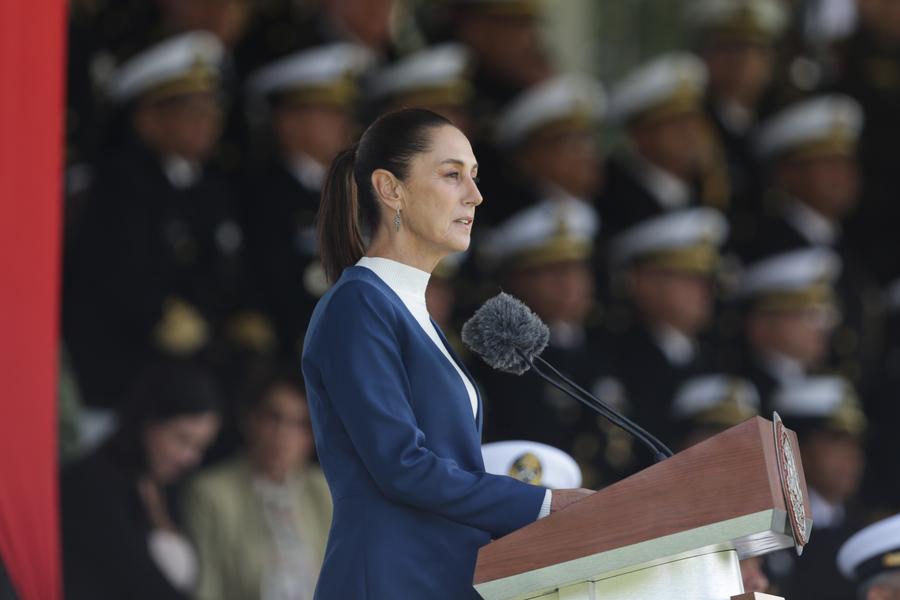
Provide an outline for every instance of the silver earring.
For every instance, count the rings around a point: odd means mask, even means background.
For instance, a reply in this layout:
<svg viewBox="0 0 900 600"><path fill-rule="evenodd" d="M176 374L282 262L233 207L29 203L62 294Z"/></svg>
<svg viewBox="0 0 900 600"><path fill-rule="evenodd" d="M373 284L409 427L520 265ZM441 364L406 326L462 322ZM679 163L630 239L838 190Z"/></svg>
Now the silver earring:
<svg viewBox="0 0 900 600"><path fill-rule="evenodd" d="M398 232L400 231L401 223L401 218L400 209L398 208L395 216L394 221L395 230Z"/></svg>

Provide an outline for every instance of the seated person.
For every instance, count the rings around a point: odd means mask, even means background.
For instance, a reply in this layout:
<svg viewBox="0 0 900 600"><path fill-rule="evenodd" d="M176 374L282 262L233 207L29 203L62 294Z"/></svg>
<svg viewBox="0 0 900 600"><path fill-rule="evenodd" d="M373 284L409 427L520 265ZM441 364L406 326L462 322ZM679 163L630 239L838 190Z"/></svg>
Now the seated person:
<svg viewBox="0 0 900 600"><path fill-rule="evenodd" d="M205 373L183 363L166 363L151 368L140 378L118 431L98 450L65 469L62 474L61 493L65 597L69 600L183 600L189 598L196 577L197 563L192 547L180 531L172 507L170 487L199 463L205 450L218 432L220 397L213 380Z"/></svg>
<svg viewBox="0 0 900 600"><path fill-rule="evenodd" d="M186 501L186 519L195 541L200 561L200 581L194 596L200 600L231 600L312 598L330 527L332 507L327 485L319 467L311 463L313 443L304 385L298 374L286 372L266 375L251 393L242 420L246 443L245 451L232 460L203 473L191 484Z"/></svg>

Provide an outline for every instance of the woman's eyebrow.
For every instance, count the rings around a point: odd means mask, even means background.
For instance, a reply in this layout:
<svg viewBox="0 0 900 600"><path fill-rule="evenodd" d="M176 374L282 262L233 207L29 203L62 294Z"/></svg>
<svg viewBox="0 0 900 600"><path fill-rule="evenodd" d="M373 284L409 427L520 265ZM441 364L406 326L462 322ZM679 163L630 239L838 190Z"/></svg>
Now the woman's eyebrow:
<svg viewBox="0 0 900 600"><path fill-rule="evenodd" d="M438 163L442 165L448 163L457 165L461 167L465 167L465 162L459 159L449 158ZM478 163L473 164L473 169L478 169Z"/></svg>

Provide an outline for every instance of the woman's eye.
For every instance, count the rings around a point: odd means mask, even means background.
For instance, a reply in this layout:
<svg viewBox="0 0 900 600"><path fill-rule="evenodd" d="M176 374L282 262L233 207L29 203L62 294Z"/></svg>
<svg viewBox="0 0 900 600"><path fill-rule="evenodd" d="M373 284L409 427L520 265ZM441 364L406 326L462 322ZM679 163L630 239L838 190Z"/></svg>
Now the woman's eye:
<svg viewBox="0 0 900 600"><path fill-rule="evenodd" d="M453 173L449 173L445 176L452 178L457 179L459 179L460 175L460 173L456 172L451 172Z"/></svg>
<svg viewBox="0 0 900 600"><path fill-rule="evenodd" d="M476 184L480 183L480 175L476 174L477 175L474 175L472 179Z"/></svg>

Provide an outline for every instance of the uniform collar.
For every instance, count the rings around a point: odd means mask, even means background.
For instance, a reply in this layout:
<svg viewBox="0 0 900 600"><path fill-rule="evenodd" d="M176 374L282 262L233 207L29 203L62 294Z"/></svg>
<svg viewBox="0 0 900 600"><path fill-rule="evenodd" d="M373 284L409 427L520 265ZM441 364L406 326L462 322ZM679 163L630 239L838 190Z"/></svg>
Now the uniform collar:
<svg viewBox="0 0 900 600"><path fill-rule="evenodd" d="M795 199L789 199L786 204L784 211L784 218L809 242L816 245L831 246L837 243L840 233L840 226L830 221L826 218L803 202Z"/></svg>
<svg viewBox="0 0 900 600"><path fill-rule="evenodd" d="M696 344L691 338L671 327L663 327L652 330L652 337L661 352L665 355L669 362L675 365L680 366L686 365L692 361L696 353Z"/></svg>
<svg viewBox="0 0 900 600"><path fill-rule="evenodd" d="M691 196L690 187L681 179L651 163L639 155L635 154L630 162L633 172L637 177L639 182L657 201L662 207L668 210L687 206L690 202Z"/></svg>
<svg viewBox="0 0 900 600"><path fill-rule="evenodd" d="M740 136L746 135L754 123L754 116L752 112L745 107L736 102L727 100L715 102L714 109L717 116L725 129L731 133Z"/></svg>
<svg viewBox="0 0 900 600"><path fill-rule="evenodd" d="M202 167L196 163L175 155L171 155L163 158L161 166L167 179L174 188L181 190L186 189L196 184L200 179L202 175Z"/></svg>
<svg viewBox="0 0 900 600"><path fill-rule="evenodd" d="M781 384L803 378L806 374L804 368L800 362L786 355L773 351L759 354L759 360L764 370Z"/></svg>
<svg viewBox="0 0 900 600"><path fill-rule="evenodd" d="M325 180L327 168L317 161L306 155L302 154L288 160L287 167L289 171L301 185L311 190L321 190Z"/></svg>
<svg viewBox="0 0 900 600"><path fill-rule="evenodd" d="M841 504L832 504L819 494L812 487L808 487L811 516L815 527L819 529L835 527L841 525L845 519L846 511L845 507Z"/></svg>

